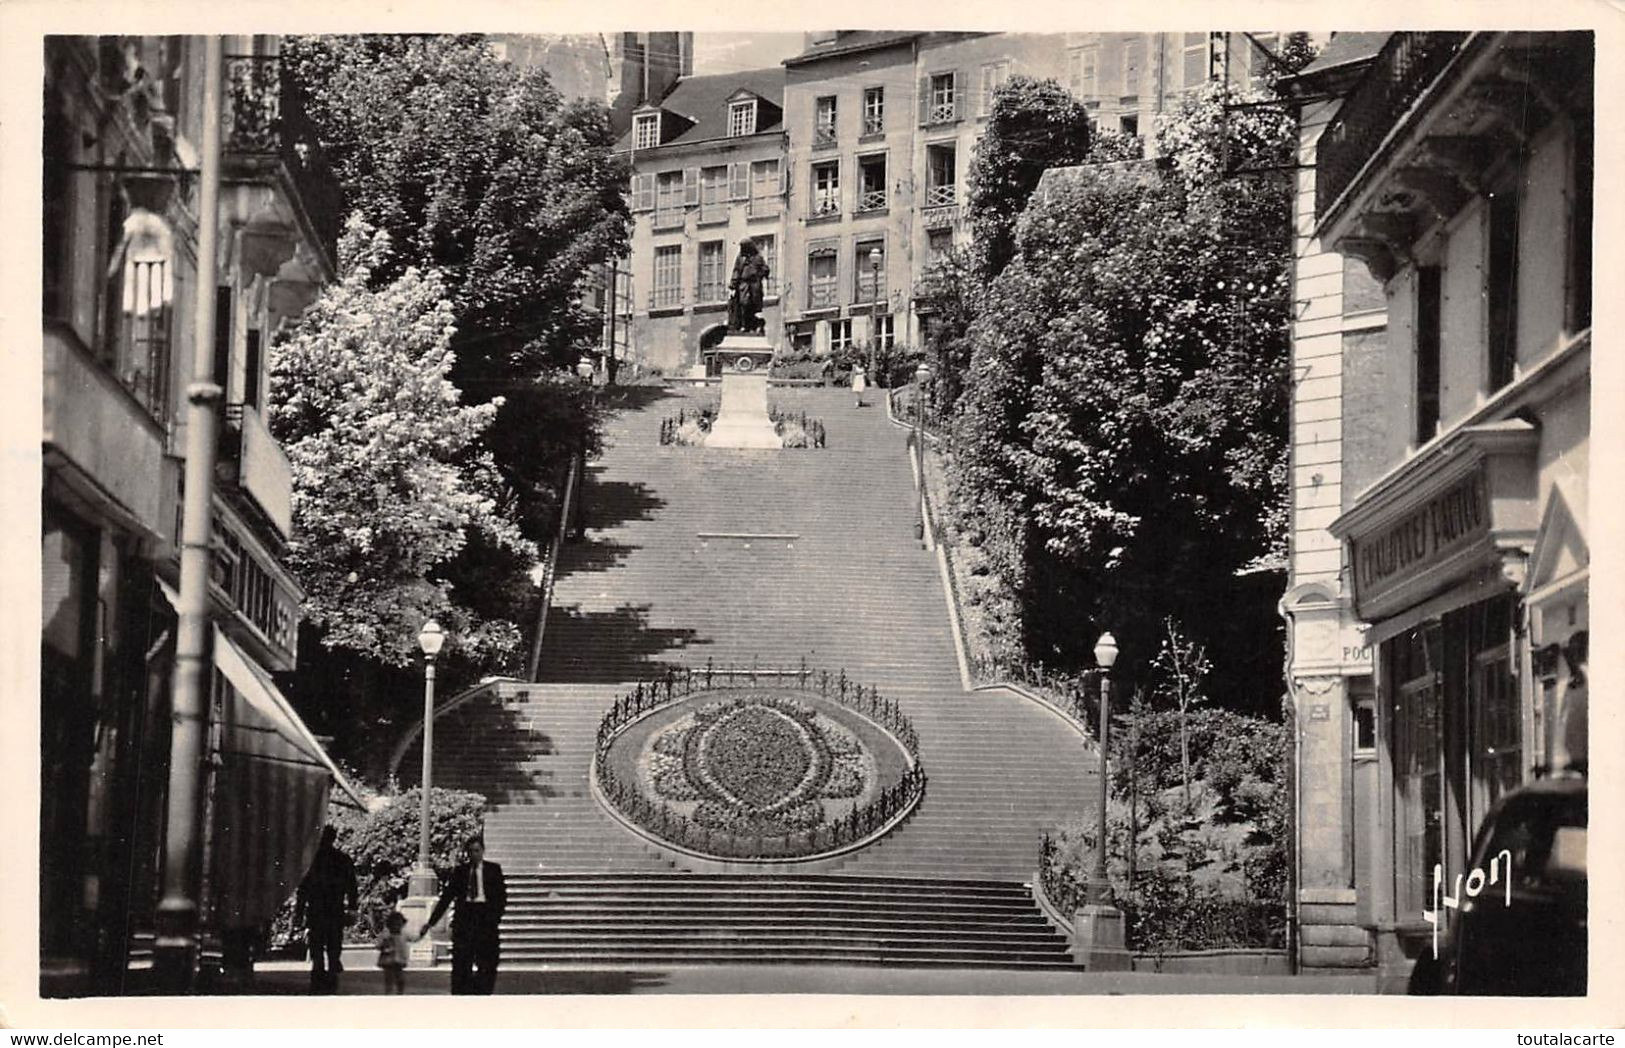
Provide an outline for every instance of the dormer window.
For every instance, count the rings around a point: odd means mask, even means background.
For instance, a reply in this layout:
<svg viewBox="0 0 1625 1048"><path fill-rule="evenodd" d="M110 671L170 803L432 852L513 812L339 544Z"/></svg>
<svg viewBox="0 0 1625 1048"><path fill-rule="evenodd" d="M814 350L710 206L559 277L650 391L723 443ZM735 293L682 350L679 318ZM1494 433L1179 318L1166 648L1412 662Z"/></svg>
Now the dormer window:
<svg viewBox="0 0 1625 1048"><path fill-rule="evenodd" d="M757 107L755 98L731 102L729 114L729 137L737 137L751 135L756 133Z"/></svg>
<svg viewBox="0 0 1625 1048"><path fill-rule="evenodd" d="M635 149L644 149L653 148L659 145L659 130L660 114L656 112L639 114L635 117L633 145Z"/></svg>

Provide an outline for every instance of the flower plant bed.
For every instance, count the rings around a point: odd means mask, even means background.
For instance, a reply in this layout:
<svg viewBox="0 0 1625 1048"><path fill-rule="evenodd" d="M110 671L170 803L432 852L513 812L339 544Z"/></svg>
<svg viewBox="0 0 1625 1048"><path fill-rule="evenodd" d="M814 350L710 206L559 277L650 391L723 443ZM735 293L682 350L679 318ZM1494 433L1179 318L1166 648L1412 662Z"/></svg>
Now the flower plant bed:
<svg viewBox="0 0 1625 1048"><path fill-rule="evenodd" d="M718 408L714 405L705 405L693 411L682 409L677 416L663 418L660 429L660 444L664 446L704 446L718 416ZM826 434L823 422L816 418L809 418L805 412L791 413L770 404L769 416L784 448L823 448L826 444Z"/></svg>
<svg viewBox="0 0 1625 1048"><path fill-rule="evenodd" d="M859 690L849 692L850 704L792 687L768 685L700 691L663 704L628 722L609 737L595 764L601 796L644 832L689 851L723 858L778 859L810 858L854 845L884 827L916 800L924 779L906 744L880 723L902 722L894 707L881 702L872 720Z"/></svg>

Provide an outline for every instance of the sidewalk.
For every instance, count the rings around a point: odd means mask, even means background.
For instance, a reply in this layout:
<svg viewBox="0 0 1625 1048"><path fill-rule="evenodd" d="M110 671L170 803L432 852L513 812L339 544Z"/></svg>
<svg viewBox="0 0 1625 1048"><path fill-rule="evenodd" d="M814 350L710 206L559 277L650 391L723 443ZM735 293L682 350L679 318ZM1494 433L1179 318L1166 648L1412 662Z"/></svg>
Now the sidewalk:
<svg viewBox="0 0 1625 1048"><path fill-rule="evenodd" d="M580 969L556 969L514 965L501 968L496 991L504 995L742 994L986 995L1328 995L1375 994L1375 977L1257 976L985 970L941 970L844 966L700 966ZM306 995L309 982L308 967L294 962L271 962L257 967L254 995ZM430 969L411 969L406 976L408 994L449 994L449 965ZM382 974L376 968L348 968L342 976L341 995L382 994Z"/></svg>

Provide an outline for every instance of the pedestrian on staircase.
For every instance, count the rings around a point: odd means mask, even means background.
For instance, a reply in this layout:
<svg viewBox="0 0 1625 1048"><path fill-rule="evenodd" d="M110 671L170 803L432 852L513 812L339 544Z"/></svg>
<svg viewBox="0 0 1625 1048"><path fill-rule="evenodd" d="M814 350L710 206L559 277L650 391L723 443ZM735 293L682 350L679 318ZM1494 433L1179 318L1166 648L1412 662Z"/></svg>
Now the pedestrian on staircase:
<svg viewBox="0 0 1625 1048"><path fill-rule="evenodd" d="M484 841L476 835L465 846L466 861L453 872L428 919L415 937L419 941L438 923L449 906L455 905L452 927L452 959L451 990L453 994L489 994L493 992L500 958L500 922L506 906L505 882L500 864L484 860Z"/></svg>
<svg viewBox="0 0 1625 1048"><path fill-rule="evenodd" d="M864 406L863 396L866 385L865 371L861 364L854 364L852 374L851 387L856 399L856 407L860 408Z"/></svg>

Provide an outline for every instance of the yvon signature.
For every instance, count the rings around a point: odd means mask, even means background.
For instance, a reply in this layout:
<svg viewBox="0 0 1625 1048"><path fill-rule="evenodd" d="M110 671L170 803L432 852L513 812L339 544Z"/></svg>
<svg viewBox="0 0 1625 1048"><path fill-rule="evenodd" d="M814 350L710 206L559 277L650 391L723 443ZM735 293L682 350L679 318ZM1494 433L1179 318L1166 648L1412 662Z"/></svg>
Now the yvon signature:
<svg viewBox="0 0 1625 1048"><path fill-rule="evenodd" d="M1440 910L1444 908L1460 909L1464 891L1466 899L1477 898L1489 886L1504 883L1504 906L1511 906L1512 858L1510 850L1503 849L1491 858L1488 871L1476 867L1464 875L1458 872L1454 884L1455 895L1442 894L1445 877L1443 864L1435 864L1433 871L1433 910L1423 910L1423 919L1433 926L1432 937L1434 959L1439 957L1439 940Z"/></svg>

